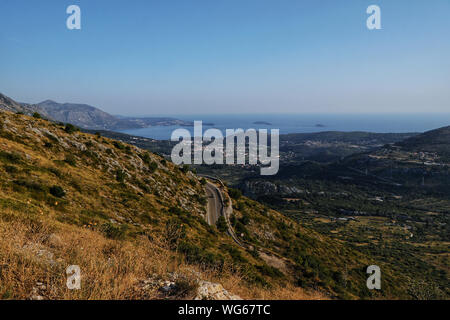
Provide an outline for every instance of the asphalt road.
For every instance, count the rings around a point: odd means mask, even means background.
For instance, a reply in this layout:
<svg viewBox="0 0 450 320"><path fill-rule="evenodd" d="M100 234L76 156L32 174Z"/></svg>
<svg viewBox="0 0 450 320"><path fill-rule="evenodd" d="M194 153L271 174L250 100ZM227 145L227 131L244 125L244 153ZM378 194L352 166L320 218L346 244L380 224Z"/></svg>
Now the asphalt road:
<svg viewBox="0 0 450 320"><path fill-rule="evenodd" d="M209 225L215 225L217 222L219 218L222 213L222 203L219 196L218 191L216 186L208 182L207 181L206 188L206 192L208 200L207 207L207 211L206 220Z"/></svg>

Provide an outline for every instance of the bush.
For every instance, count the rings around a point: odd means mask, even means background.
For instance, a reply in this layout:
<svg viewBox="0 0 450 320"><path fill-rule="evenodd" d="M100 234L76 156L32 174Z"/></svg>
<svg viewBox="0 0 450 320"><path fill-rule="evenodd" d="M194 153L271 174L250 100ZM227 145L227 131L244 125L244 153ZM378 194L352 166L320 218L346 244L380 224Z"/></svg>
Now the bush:
<svg viewBox="0 0 450 320"><path fill-rule="evenodd" d="M195 196L194 194L194 199L197 200L198 203L204 206L206 206L207 202L207 198L203 196L199 196L197 193Z"/></svg>
<svg viewBox="0 0 450 320"><path fill-rule="evenodd" d="M230 197L236 200L239 200L241 198L242 194L242 192L240 190L232 188L231 189L230 187L229 192Z"/></svg>
<svg viewBox="0 0 450 320"><path fill-rule="evenodd" d="M240 264L244 264L248 263L248 260L244 257L242 256L240 251L236 248L230 245L222 245L221 248L223 247L224 250L228 251L234 262Z"/></svg>
<svg viewBox="0 0 450 320"><path fill-rule="evenodd" d="M126 234L127 227L126 225L122 225L118 226L112 223L108 222L109 223L105 223L102 227L103 231L108 238L116 240L122 240L125 238Z"/></svg>
<svg viewBox="0 0 450 320"><path fill-rule="evenodd" d="M6 162L12 162L16 163L20 161L22 158L19 154L15 153L11 153L3 151L0 151L0 160L4 160Z"/></svg>
<svg viewBox="0 0 450 320"><path fill-rule="evenodd" d="M11 173L11 174L18 173L19 171L19 169L17 167L9 165L6 165L4 168L6 172Z"/></svg>
<svg viewBox="0 0 450 320"><path fill-rule="evenodd" d="M48 141L44 143L44 147L51 149L53 147L53 143L52 143Z"/></svg>
<svg viewBox="0 0 450 320"><path fill-rule="evenodd" d="M262 274L268 276L272 278L283 278L284 276L284 274L278 269L274 267L270 266L266 265L268 264L264 264L260 266L256 266L256 269Z"/></svg>
<svg viewBox="0 0 450 320"><path fill-rule="evenodd" d="M157 170L158 166L156 162L151 162L149 165L149 169L151 173L153 173Z"/></svg>
<svg viewBox="0 0 450 320"><path fill-rule="evenodd" d="M241 219L240 218L240 222L244 225L247 225L250 221L249 215L246 213L244 213Z"/></svg>
<svg viewBox="0 0 450 320"><path fill-rule="evenodd" d="M227 227L226 221L224 217L222 216L220 216L216 224L217 227L220 232L226 232L228 228Z"/></svg>
<svg viewBox="0 0 450 320"><path fill-rule="evenodd" d="M118 141L113 141L113 144L117 149L122 150L126 149L125 145Z"/></svg>
<svg viewBox="0 0 450 320"><path fill-rule="evenodd" d="M34 112L32 116L37 119L41 119L41 115L37 112Z"/></svg>
<svg viewBox="0 0 450 320"><path fill-rule="evenodd" d="M67 133L71 134L77 131L80 131L78 130L80 129L75 126L69 123L68 122L65 126L64 131Z"/></svg>
<svg viewBox="0 0 450 320"><path fill-rule="evenodd" d="M116 172L116 179L117 181L122 183L123 182L124 182L126 175L124 171L120 169L119 168Z"/></svg>
<svg viewBox="0 0 450 320"><path fill-rule="evenodd" d="M65 162L70 165L75 167L76 165L76 160L75 156L71 155L73 154L68 154L70 155L67 155L64 161Z"/></svg>
<svg viewBox="0 0 450 320"><path fill-rule="evenodd" d="M55 186L50 187L49 192L54 196L60 198L64 197L66 193L65 192L62 187L54 185Z"/></svg>
<svg viewBox="0 0 450 320"><path fill-rule="evenodd" d="M149 153L147 152L143 153L145 154L139 155L145 164L149 165L151 162L151 158Z"/></svg>
<svg viewBox="0 0 450 320"><path fill-rule="evenodd" d="M205 251L198 246L190 243L184 240L181 240L178 246L178 251L185 255L185 259L187 262L192 264L197 263L195 264L200 264L205 267L219 268L220 269L222 268L225 260L221 254L216 254L206 251Z"/></svg>

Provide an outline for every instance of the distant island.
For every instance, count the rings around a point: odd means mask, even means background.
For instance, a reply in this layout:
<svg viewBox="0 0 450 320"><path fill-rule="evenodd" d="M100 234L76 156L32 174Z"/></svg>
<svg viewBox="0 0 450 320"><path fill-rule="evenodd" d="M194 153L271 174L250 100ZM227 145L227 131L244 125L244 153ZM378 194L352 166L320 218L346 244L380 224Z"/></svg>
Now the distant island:
<svg viewBox="0 0 450 320"><path fill-rule="evenodd" d="M316 124L315 127L321 128L326 127L325 125L321 124Z"/></svg>
<svg viewBox="0 0 450 320"><path fill-rule="evenodd" d="M253 123L253 124L258 125L272 125L271 123L263 121L256 121L254 122Z"/></svg>

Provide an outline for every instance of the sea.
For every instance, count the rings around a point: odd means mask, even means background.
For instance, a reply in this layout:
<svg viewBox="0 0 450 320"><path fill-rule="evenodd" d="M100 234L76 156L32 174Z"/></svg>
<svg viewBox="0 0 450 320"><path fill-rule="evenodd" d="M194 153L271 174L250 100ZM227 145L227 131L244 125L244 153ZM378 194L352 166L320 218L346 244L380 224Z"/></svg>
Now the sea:
<svg viewBox="0 0 450 320"><path fill-rule="evenodd" d="M209 114L199 115L160 115L187 121L203 121L203 131L212 128L219 129L225 134L225 129L280 129L280 134L297 133L309 133L325 131L360 131L382 133L397 133L422 132L450 125L450 112L448 113L425 113L403 114L292 114ZM169 140L174 130L181 128L187 129L193 136L193 127L171 126L154 126L145 128L122 130L123 133L159 140Z"/></svg>

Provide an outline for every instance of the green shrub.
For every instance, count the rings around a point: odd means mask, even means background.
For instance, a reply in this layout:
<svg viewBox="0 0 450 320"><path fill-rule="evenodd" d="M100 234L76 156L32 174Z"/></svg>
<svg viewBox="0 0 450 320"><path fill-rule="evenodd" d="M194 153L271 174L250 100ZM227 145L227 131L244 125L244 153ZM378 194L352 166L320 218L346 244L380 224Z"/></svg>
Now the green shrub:
<svg viewBox="0 0 450 320"><path fill-rule="evenodd" d="M55 185L51 187L50 186L49 192L54 196L60 198L64 197L66 193L65 192L63 188L59 186Z"/></svg>
<svg viewBox="0 0 450 320"><path fill-rule="evenodd" d="M246 225L250 222L250 218L248 214L246 213L244 213L241 219L240 218L240 222L244 225Z"/></svg>
<svg viewBox="0 0 450 320"><path fill-rule="evenodd" d="M149 169L151 173L153 173L157 170L158 166L156 162L151 162L149 165Z"/></svg>
<svg viewBox="0 0 450 320"><path fill-rule="evenodd" d="M226 232L228 228L227 229L227 224L225 218L222 216L220 216L216 224L217 227L220 232Z"/></svg>
<svg viewBox="0 0 450 320"><path fill-rule="evenodd" d="M32 116L37 119L41 119L41 115L37 112L34 112Z"/></svg>
<svg viewBox="0 0 450 320"><path fill-rule="evenodd" d="M19 154L15 153L11 153L4 151L0 151L0 160L2 160L6 162L11 162L15 163L19 162L22 158Z"/></svg>
<svg viewBox="0 0 450 320"><path fill-rule="evenodd" d="M102 225L102 229L104 233L108 238L116 240L123 240L126 236L127 226L125 225L119 225L119 226L109 222Z"/></svg>
<svg viewBox="0 0 450 320"><path fill-rule="evenodd" d="M202 249L199 247L184 240L179 243L178 247L178 251L184 254L186 261L191 264L195 263L200 264L205 267L222 269L225 260L222 255L209 252Z"/></svg>
<svg viewBox="0 0 450 320"><path fill-rule="evenodd" d="M151 158L148 152L143 153L145 154L139 155L145 164L149 165L151 162Z"/></svg>
<svg viewBox="0 0 450 320"><path fill-rule="evenodd" d="M19 169L17 167L9 165L6 165L4 168L6 172L11 173L11 174L18 173L19 171Z"/></svg>
<svg viewBox="0 0 450 320"><path fill-rule="evenodd" d="M206 197L198 195L199 194L195 194L194 197L195 200L200 204L204 206L207 204L207 200Z"/></svg>
<svg viewBox="0 0 450 320"><path fill-rule="evenodd" d="M124 171L120 169L119 168L116 172L116 179L117 181L122 183L123 182L124 182L126 175Z"/></svg>
<svg viewBox="0 0 450 320"><path fill-rule="evenodd" d="M281 271L274 267L270 266L266 265L268 264L264 264L260 266L256 266L257 270L262 274L273 278L283 278L284 276L284 275Z"/></svg>
<svg viewBox="0 0 450 320"><path fill-rule="evenodd" d="M69 134L71 134L77 131L80 131L78 130L80 129L75 126L69 123L68 122L65 126L64 131Z"/></svg>
<svg viewBox="0 0 450 320"><path fill-rule="evenodd" d="M242 192L240 190L232 188L229 188L229 193L230 197L236 200L239 200L241 198L242 194Z"/></svg>
<svg viewBox="0 0 450 320"><path fill-rule="evenodd" d="M124 144L118 141L113 141L113 145L118 149L121 150L125 150L126 148Z"/></svg>
<svg viewBox="0 0 450 320"><path fill-rule="evenodd" d="M76 165L76 160L75 156L71 155L73 154L68 154L65 159L64 162L65 162L70 165L75 167Z"/></svg>
<svg viewBox="0 0 450 320"><path fill-rule="evenodd" d="M44 143L44 147L49 148L47 149L51 149L53 147L53 143L48 141Z"/></svg>

